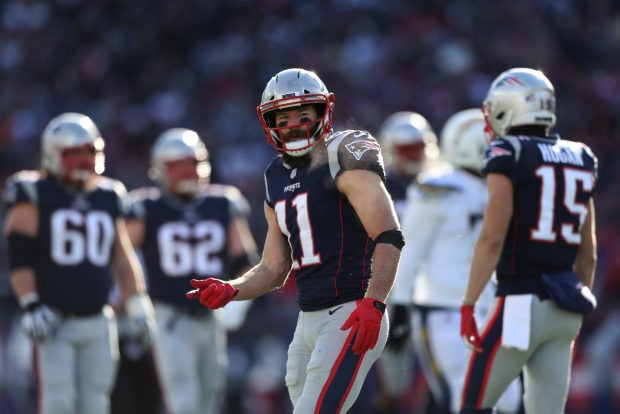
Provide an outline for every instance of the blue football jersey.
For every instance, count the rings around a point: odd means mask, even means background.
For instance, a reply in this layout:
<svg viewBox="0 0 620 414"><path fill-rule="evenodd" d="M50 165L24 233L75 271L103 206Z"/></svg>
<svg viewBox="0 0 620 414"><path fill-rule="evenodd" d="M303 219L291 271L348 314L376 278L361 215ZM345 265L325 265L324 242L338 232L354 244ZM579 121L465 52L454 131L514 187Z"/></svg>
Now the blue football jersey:
<svg viewBox="0 0 620 414"><path fill-rule="evenodd" d="M129 193L130 203L128 219L136 218L145 221L145 234L142 249L150 296L154 300L185 308L204 309L199 301L188 301L185 296L191 278L215 277L227 280L230 260L227 254L228 239L227 232L231 221L240 215L247 216L249 212L249 204L235 187L213 184L209 184L203 193L190 200L183 200L164 193L156 187L138 189Z"/></svg>
<svg viewBox="0 0 620 414"><path fill-rule="evenodd" d="M497 268L498 278L517 276L538 276L547 272L570 269L574 263L581 238L580 231L586 217L588 204L595 188L597 177L597 160L590 149L582 143L564 140L558 137L506 136L492 143L486 152L483 172L503 174L510 178L514 187L514 211Z"/></svg>
<svg viewBox="0 0 620 414"><path fill-rule="evenodd" d="M37 289L42 301L49 306L66 313L86 315L98 313L107 301L113 281L111 274L111 261L116 231L115 221L123 215L122 198L127 190L121 182L104 177L97 177L96 185L90 191L80 192L63 185L54 178L43 176L37 171L21 171L8 178L5 193L5 200L10 208L20 203L32 203L38 207L38 234L36 251L31 253L37 258L35 269Z"/></svg>
<svg viewBox="0 0 620 414"><path fill-rule="evenodd" d="M363 169L375 172L385 179L385 172L379 145L371 135L362 131L343 131L333 134L313 151L311 160L303 166L291 169L278 157L265 170L266 202L275 211L280 229L287 238L290 246L293 264L293 272L298 290L298 304L303 311L314 311L364 297L371 274L371 257L375 246L362 226L357 215L345 196L338 191L335 180L346 170Z"/></svg>

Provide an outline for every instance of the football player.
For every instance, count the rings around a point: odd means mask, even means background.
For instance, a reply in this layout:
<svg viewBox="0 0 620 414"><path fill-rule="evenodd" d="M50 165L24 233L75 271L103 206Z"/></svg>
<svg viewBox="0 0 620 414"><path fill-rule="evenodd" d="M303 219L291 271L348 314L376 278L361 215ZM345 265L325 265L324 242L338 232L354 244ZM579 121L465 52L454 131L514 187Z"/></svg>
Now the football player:
<svg viewBox="0 0 620 414"><path fill-rule="evenodd" d="M187 297L197 299L208 308L218 308L233 300L254 298L282 286L290 274L294 276L298 292L299 316L293 339L289 347L285 380L295 413L346 413L358 397L368 371L383 349L387 338L388 319L385 315L385 300L391 288L404 241L392 202L384 184L385 172L379 144L368 132L356 130L332 132L332 116L335 98L315 72L293 67L277 73L267 84L257 111L267 139L280 154L265 170L266 198L264 208L268 230L260 263L238 278L228 283L215 278L191 281L194 289Z"/></svg>
<svg viewBox="0 0 620 414"><path fill-rule="evenodd" d="M457 413L459 409L458 391L466 366L466 348L461 346L461 337L457 334L460 321L459 308L467 280L466 278L474 243L478 233L487 198L485 183L481 173L484 152L487 146L484 134L484 121L481 109L466 109L451 116L443 127L440 138L441 158L444 163L427 170L418 176L417 185L411 187L408 193L408 203L403 216L403 233L411 240L403 250L403 256L390 300L402 306L413 303L413 334L415 350L434 398L437 413ZM515 412L519 409L520 395L519 383L516 379L499 406L502 412ZM479 302L480 311L488 307L492 298L492 287L489 283Z"/></svg>
<svg viewBox="0 0 620 414"><path fill-rule="evenodd" d="M173 128L161 133L152 147L150 175L159 186L136 189L130 193L131 207L127 225L132 243L142 250L148 278L149 292L154 303L156 318L159 328L154 345L155 360L161 383L164 400L170 414L202 413L219 414L226 380L227 356L225 327L211 310L194 301L188 301L185 297L190 278L212 276L224 279L248 269L257 262L257 248L248 224L249 204L236 187L209 183L211 167L206 146L195 131L183 128ZM241 319L245 309L230 304L226 320ZM230 312L242 313L241 317Z"/></svg>
<svg viewBox="0 0 620 414"><path fill-rule="evenodd" d="M597 160L588 146L580 142L564 140L548 131L556 123L554 87L542 71L527 68L514 68L500 74L492 83L483 104L483 109L490 146L486 151L483 171L486 175L489 199L484 215L480 234L476 242L461 311L461 337L472 351L467 365L461 397L461 413L490 413L506 388L523 369L524 380L524 410L529 413L563 413L568 391L574 342L584 315L594 310L595 301L589 289L593 283L596 260L596 242L593 194L597 177ZM495 269L497 278L496 296L479 331L474 314L483 288Z"/></svg>
<svg viewBox="0 0 620 414"><path fill-rule="evenodd" d="M21 171L8 178L5 196L9 209L4 228L8 243L12 288L24 311L22 319L23 328L36 348L39 376L41 413L90 413L103 414L109 412L109 397L114 381L119 356L115 314L106 301L115 276L129 316L146 341L155 329L152 305L145 291L145 285L139 262L128 236L124 220L122 199L126 190L121 182L101 176L104 170L104 141L93 121L87 116L77 113L63 113L50 121L42 133L42 171Z"/></svg>

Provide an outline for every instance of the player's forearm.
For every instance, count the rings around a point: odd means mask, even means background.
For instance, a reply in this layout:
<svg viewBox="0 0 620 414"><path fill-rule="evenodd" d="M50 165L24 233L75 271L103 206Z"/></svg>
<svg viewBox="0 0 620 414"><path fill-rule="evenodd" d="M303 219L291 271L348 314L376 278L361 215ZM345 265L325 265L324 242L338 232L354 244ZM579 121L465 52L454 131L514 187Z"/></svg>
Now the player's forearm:
<svg viewBox="0 0 620 414"><path fill-rule="evenodd" d="M10 277L11 285L16 298L20 298L29 293L36 292L36 285L35 276L33 270L29 268L20 268L12 271Z"/></svg>
<svg viewBox="0 0 620 414"><path fill-rule="evenodd" d="M372 259L372 273L368 288L366 292L365 296L384 302L388 296L393 285L401 253L395 246L385 243L377 243Z"/></svg>
<svg viewBox="0 0 620 414"><path fill-rule="evenodd" d="M117 283L122 296L125 300L136 293L146 291L146 285L141 266L137 257L128 255L127 253L119 252L118 256L114 262L113 267L116 280Z"/></svg>
<svg viewBox="0 0 620 414"><path fill-rule="evenodd" d="M234 300L244 300L256 298L275 289L282 287L285 282L290 270L290 263L288 267L283 264L277 267L269 266L263 262L261 262L239 277L230 282L233 286L240 289Z"/></svg>
<svg viewBox="0 0 620 414"><path fill-rule="evenodd" d="M594 202L590 201L588 214L581 230L581 243L578 250L573 269L583 284L591 288L594 281L595 271L597 260L596 228L595 224Z"/></svg>
<svg viewBox="0 0 620 414"><path fill-rule="evenodd" d="M475 304L488 282L499 260L501 249L503 242L498 239L481 236L476 243L472 259L468 284L464 295L463 302L467 304Z"/></svg>

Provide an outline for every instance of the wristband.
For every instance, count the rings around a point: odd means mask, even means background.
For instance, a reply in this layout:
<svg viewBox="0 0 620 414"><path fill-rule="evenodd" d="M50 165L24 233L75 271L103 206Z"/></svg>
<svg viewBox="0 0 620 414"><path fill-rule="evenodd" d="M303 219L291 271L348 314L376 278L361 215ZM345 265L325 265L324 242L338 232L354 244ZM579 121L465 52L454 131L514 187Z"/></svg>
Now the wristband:
<svg viewBox="0 0 620 414"><path fill-rule="evenodd" d="M386 304L380 301L373 299L373 306L383 314L385 313L386 308Z"/></svg>
<svg viewBox="0 0 620 414"><path fill-rule="evenodd" d="M39 295L35 292L29 292L19 297L18 301L21 308L24 309L28 308L32 304L40 301Z"/></svg>

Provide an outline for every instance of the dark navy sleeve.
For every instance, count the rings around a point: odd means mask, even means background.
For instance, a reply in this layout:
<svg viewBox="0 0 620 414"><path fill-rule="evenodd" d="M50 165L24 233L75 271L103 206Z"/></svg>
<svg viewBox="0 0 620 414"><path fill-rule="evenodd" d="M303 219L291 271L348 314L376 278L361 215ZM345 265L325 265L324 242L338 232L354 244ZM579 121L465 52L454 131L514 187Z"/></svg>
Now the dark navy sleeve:
<svg viewBox="0 0 620 414"><path fill-rule="evenodd" d="M227 198L229 205L229 213L231 217L246 216L250 215L250 207L249 203L238 188L232 185L217 184L213 183L208 186L206 193L208 195Z"/></svg>
<svg viewBox="0 0 620 414"><path fill-rule="evenodd" d="M584 148L584 156L588 158L592 164L593 173L595 178L596 182L598 182L598 160L591 149L587 145L583 144L582 144Z"/></svg>
<svg viewBox="0 0 620 414"><path fill-rule="evenodd" d="M125 200L125 204L127 205L125 217L128 219L146 220L147 212L146 204L147 200L156 198L160 194L159 189L152 187L145 187L133 190L126 195Z"/></svg>
<svg viewBox="0 0 620 414"><path fill-rule="evenodd" d="M496 141L493 141L485 153L483 168L482 172L486 175L490 173L496 173L508 176L512 181L516 174L516 168L518 156L518 152L508 140L500 139Z"/></svg>

